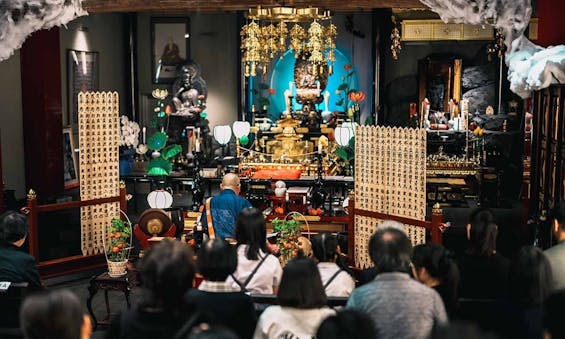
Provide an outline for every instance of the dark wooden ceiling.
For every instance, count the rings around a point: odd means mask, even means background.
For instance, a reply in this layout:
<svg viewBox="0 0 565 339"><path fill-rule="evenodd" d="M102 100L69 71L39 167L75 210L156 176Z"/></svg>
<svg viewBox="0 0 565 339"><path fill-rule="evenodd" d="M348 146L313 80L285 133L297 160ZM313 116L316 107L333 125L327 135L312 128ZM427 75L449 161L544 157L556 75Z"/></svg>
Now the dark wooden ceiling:
<svg viewBox="0 0 565 339"><path fill-rule="evenodd" d="M366 10L374 8L426 8L419 0L318 0L314 1L298 0L277 1L273 0L263 0L259 1L243 0L83 0L83 8L92 13L115 12L213 12L246 10L246 9L260 5L265 7L282 5L302 7L321 7L337 11L349 11Z"/></svg>

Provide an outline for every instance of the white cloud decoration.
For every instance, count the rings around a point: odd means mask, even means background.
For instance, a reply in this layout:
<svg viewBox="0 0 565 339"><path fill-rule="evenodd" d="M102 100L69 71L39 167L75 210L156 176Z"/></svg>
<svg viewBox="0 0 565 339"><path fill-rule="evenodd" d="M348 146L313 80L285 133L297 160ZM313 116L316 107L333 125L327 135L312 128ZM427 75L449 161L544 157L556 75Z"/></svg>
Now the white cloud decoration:
<svg viewBox="0 0 565 339"><path fill-rule="evenodd" d="M0 0L0 62L10 57L16 50L20 48L27 37L32 33L41 29L49 29L55 26L64 25L79 16L87 15L87 12L82 9L82 0Z"/></svg>
<svg viewBox="0 0 565 339"><path fill-rule="evenodd" d="M552 84L565 83L565 46L561 45L544 48L533 43L524 36L524 32L528 26L532 11L530 0L419 0L439 15L444 22L450 22L480 25L489 24L503 31L507 48L506 55L506 63L509 69L508 76L511 90L523 98L528 98L533 90L537 90L548 87Z"/></svg>

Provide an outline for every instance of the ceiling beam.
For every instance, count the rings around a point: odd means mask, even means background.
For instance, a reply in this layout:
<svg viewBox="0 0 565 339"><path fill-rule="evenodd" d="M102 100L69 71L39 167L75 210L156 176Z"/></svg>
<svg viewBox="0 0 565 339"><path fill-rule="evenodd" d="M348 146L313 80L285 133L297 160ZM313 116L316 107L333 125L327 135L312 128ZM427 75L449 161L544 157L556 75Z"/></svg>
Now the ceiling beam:
<svg viewBox="0 0 565 339"><path fill-rule="evenodd" d="M302 7L321 7L336 11L349 11L366 10L376 8L426 8L419 0L317 0L313 1L299 0L289 0L285 1L265 0L254 1L248 0L83 0L83 8L91 13L118 12L160 12L164 13L171 12L214 12L247 10L248 8L260 5L265 7L283 5Z"/></svg>

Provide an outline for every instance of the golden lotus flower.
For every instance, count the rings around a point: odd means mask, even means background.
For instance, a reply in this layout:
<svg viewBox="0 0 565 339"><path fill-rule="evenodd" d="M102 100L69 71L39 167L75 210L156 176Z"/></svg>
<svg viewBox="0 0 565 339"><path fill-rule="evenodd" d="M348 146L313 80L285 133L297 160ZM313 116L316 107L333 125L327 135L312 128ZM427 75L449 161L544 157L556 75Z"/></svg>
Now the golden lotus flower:
<svg viewBox="0 0 565 339"><path fill-rule="evenodd" d="M168 95L168 90L166 89L156 89L152 91L152 96L156 99L162 100L166 98Z"/></svg>

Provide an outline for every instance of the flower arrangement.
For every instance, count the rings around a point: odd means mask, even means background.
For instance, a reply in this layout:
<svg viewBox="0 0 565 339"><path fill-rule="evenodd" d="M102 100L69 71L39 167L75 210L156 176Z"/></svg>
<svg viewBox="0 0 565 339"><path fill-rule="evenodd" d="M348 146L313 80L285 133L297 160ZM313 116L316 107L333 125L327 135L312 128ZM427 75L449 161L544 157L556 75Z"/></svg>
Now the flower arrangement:
<svg viewBox="0 0 565 339"><path fill-rule="evenodd" d="M131 225L128 221L124 221L118 218L113 218L110 225L108 229L108 234L109 242L107 248L107 257L108 261L115 262L119 262L127 260L129 256L129 252L131 248Z"/></svg>
<svg viewBox="0 0 565 339"><path fill-rule="evenodd" d="M296 220L282 220L275 218L272 222L273 230L278 233L277 241L277 245L279 246L281 256L281 260L284 264L293 257L298 255L299 246L298 239L301 234L301 223Z"/></svg>
<svg viewBox="0 0 565 339"><path fill-rule="evenodd" d="M119 146L127 148L136 148L139 143L139 138L140 128L138 124L134 121L130 121L128 117L123 114L120 118L120 126L121 124L120 133L120 142Z"/></svg>

